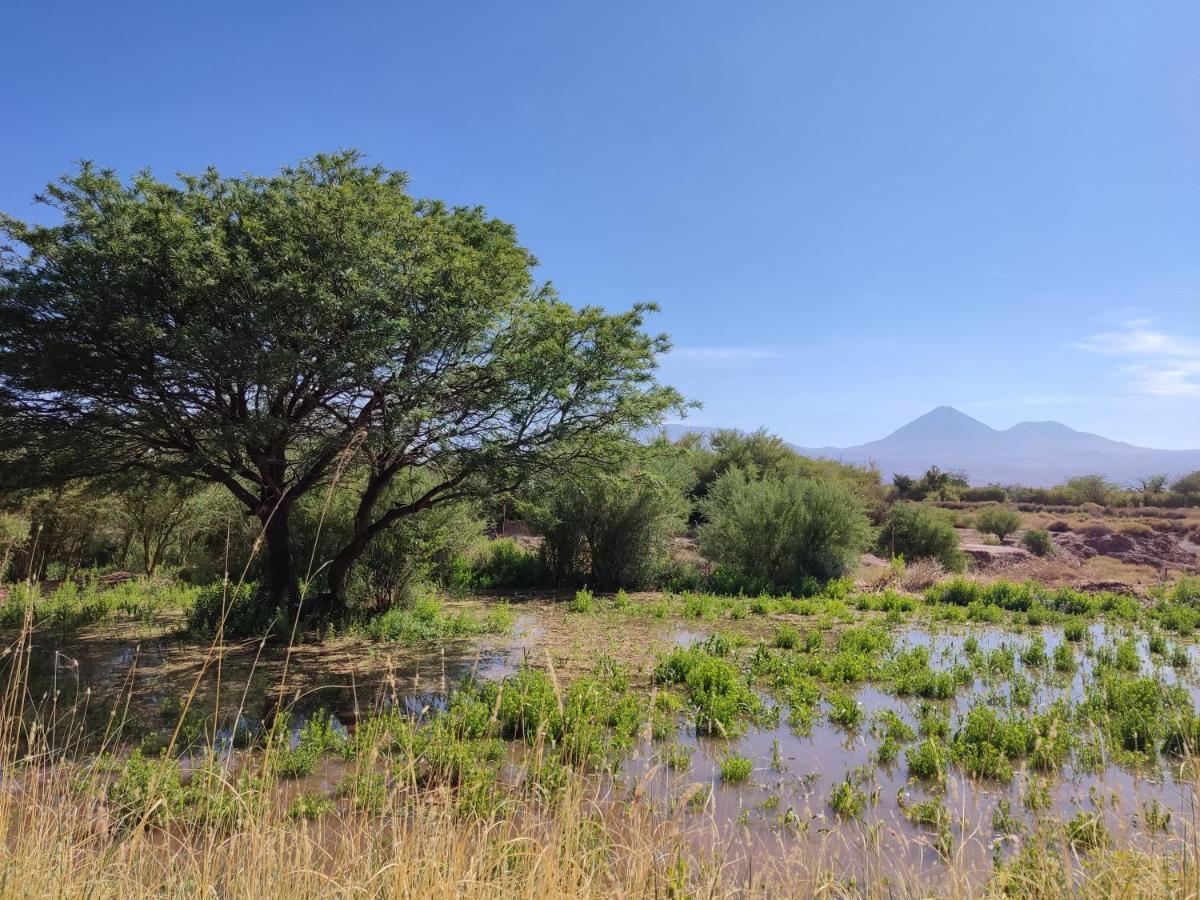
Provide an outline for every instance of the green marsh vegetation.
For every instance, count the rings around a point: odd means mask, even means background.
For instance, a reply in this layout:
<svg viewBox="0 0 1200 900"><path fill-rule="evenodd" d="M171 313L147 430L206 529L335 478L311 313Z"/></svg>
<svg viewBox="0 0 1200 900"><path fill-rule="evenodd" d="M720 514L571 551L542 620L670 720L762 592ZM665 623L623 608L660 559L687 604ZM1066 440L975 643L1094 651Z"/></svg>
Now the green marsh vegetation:
<svg viewBox="0 0 1200 900"><path fill-rule="evenodd" d="M1104 896L1117 883L1156 897L1188 894L1199 857L1187 807L1199 726L1193 657L1200 612L1200 580L1170 579L1139 595L970 576L957 533L968 524L1003 540L1021 531L1021 504L1042 502L1022 488L970 488L964 476L932 469L918 480L801 456L767 432L652 437L655 426L687 402L655 377L668 338L645 331L652 306L614 313L570 304L535 279L534 261L507 222L408 194L405 178L346 153L309 159L269 177L227 178L212 170L170 185L144 174L130 184L88 165L47 189L59 226L6 221L0 277L0 624L5 640L0 710L0 817L10 835L0 874L30 894L229 896L358 893L503 896L899 895ZM1074 499L1075 528L1097 503L1125 509L1126 490L1083 476L1042 500ZM1195 486L1185 478L1141 490L1164 510ZM865 550L886 557L879 584L855 580ZM1023 546L1050 557L1054 531L1024 528Z"/></svg>

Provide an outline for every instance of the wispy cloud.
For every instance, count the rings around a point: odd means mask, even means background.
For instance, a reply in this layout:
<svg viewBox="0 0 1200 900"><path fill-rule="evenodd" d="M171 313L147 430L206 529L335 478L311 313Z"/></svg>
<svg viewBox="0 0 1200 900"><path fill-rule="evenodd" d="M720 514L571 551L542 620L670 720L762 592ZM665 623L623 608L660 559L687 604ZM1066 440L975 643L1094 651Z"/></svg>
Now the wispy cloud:
<svg viewBox="0 0 1200 900"><path fill-rule="evenodd" d="M684 346L673 348L668 356L671 361L696 362L712 364L730 364L741 365L779 358L789 354L777 348L750 346Z"/></svg>
<svg viewBox="0 0 1200 900"><path fill-rule="evenodd" d="M1123 323L1120 329L1097 333L1068 346L1081 351L1125 359L1118 371L1127 381L1128 386L1134 393L1179 397L1200 397L1200 339L1165 332L1156 328L1152 319L1132 319Z"/></svg>

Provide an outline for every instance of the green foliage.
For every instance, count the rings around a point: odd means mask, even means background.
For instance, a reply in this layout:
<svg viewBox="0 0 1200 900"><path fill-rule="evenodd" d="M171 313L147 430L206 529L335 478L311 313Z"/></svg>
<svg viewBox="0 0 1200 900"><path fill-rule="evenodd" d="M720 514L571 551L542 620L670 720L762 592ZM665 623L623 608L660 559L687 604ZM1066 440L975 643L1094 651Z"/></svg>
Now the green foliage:
<svg viewBox="0 0 1200 900"><path fill-rule="evenodd" d="M1176 493L1184 496L1189 502L1194 503L1200 500L1200 470L1197 470L1180 477L1171 484L1171 490Z"/></svg>
<svg viewBox="0 0 1200 900"><path fill-rule="evenodd" d="M1070 478L1063 486L1064 490L1074 503L1092 503L1104 506L1109 504L1113 497L1121 492L1121 487L1098 474L1092 474Z"/></svg>
<svg viewBox="0 0 1200 900"><path fill-rule="evenodd" d="M293 747L280 750L275 760L275 772L283 778L299 778L312 773L319 758L326 753L341 753L348 743L348 737L344 728L340 726L327 710L315 710L300 729ZM287 733L285 728L277 724L275 732L280 740Z"/></svg>
<svg viewBox="0 0 1200 900"><path fill-rule="evenodd" d="M732 754L723 758L720 764L720 772L722 781L731 784L744 782L748 780L753 770L753 760Z"/></svg>
<svg viewBox="0 0 1200 900"><path fill-rule="evenodd" d="M472 564L472 575L470 586L478 589L503 588L527 588L536 586L543 582L544 576L537 553L524 549L512 539L503 538L487 542Z"/></svg>
<svg viewBox="0 0 1200 900"><path fill-rule="evenodd" d="M460 557L468 557L484 543L485 523L475 502L441 503L408 516L404 516L379 533L364 547L344 586L345 600L355 611L372 611L407 605L431 582L451 585L464 574L455 567ZM298 501L291 515L292 542L301 559L330 560L353 539L355 517L367 474L354 471L345 473L336 485L326 491L308 494ZM399 474L382 491L376 502L380 507L403 506L438 484L431 474L418 470ZM306 599L314 601L322 585L319 576Z"/></svg>
<svg viewBox="0 0 1200 900"><path fill-rule="evenodd" d="M597 607L596 599L593 594L588 588L584 587L576 592L573 598L568 602L567 607L571 612L587 614L593 613Z"/></svg>
<svg viewBox="0 0 1200 900"><path fill-rule="evenodd" d="M762 702L749 687L735 664L721 656L713 655L707 647L694 647L686 650L678 649L657 663L653 675L656 684L682 684L686 690L697 733L704 734L729 735L737 732L743 720L762 714Z"/></svg>
<svg viewBox="0 0 1200 900"><path fill-rule="evenodd" d="M778 627L775 632L773 639L774 646L781 649L796 649L801 646L802 640L800 632L792 626L784 624Z"/></svg>
<svg viewBox="0 0 1200 900"><path fill-rule="evenodd" d="M1059 672L1064 673L1069 673L1074 671L1076 667L1076 662L1074 654L1069 643L1065 640L1056 646L1053 655L1054 669Z"/></svg>
<svg viewBox="0 0 1200 900"><path fill-rule="evenodd" d="M966 558L959 548L959 539L952 523L936 509L911 502L898 502L889 509L879 536L879 547L891 556L901 555L907 560L926 558L936 559L949 571L960 571L965 567Z"/></svg>
<svg viewBox="0 0 1200 900"><path fill-rule="evenodd" d="M1021 544L1027 551L1036 556L1042 557L1052 555L1054 551L1054 545L1050 533L1043 529L1032 529L1026 531L1021 538Z"/></svg>
<svg viewBox="0 0 1200 900"><path fill-rule="evenodd" d="M38 200L53 209L55 225L41 226L0 219L0 238L10 249L0 262L0 377L5 383L1 467L50 481L126 470L130 461L223 486L266 527L270 604L298 597L289 536L293 504L351 465L341 484L358 492L359 526L327 567L333 602L341 599L353 562L388 525L443 503L494 496L582 451L598 458L630 431L649 426L681 398L652 377L657 357L670 342L642 331L650 305L610 316L596 307L575 307L532 279L533 256L517 243L513 226L488 217L482 208L415 199L407 191L405 174L367 165L349 151L310 158L268 177L222 177L214 168L167 185L144 170L127 183L90 164L48 186ZM401 502L377 502L394 481L418 471L430 479L426 490Z"/></svg>
<svg viewBox="0 0 1200 900"><path fill-rule="evenodd" d="M934 738L928 738L907 751L906 758L908 771L912 776L940 784L944 782L949 761L949 751L941 742Z"/></svg>
<svg viewBox="0 0 1200 900"><path fill-rule="evenodd" d="M223 622L225 635L229 637L247 637L289 633L292 622L291 617L285 609L271 606L263 597L259 584L253 581L235 585L214 584L200 590L187 620L189 631L199 637L214 637Z"/></svg>
<svg viewBox="0 0 1200 900"><path fill-rule="evenodd" d="M749 433L723 428L704 440L697 440L692 436L685 436L680 443L687 448L696 476L696 483L693 493L697 499L703 499L717 480L733 469L741 470L754 479L782 480L795 477L838 482L854 491L866 505L874 510L884 499L884 493L877 470L843 463L827 458L815 459L799 454L780 438L762 429Z"/></svg>
<svg viewBox="0 0 1200 900"><path fill-rule="evenodd" d="M848 776L843 781L837 782L832 790L829 802L831 809L838 815L845 818L858 818L866 808L866 796L863 790L854 784Z"/></svg>
<svg viewBox="0 0 1200 900"><path fill-rule="evenodd" d="M995 535L1002 542L1010 534L1016 531L1020 526L1021 522L1019 514L1013 509L999 505L985 507L975 516L975 528L982 533Z"/></svg>
<svg viewBox="0 0 1200 900"><path fill-rule="evenodd" d="M699 533L701 550L706 557L754 579L761 579L778 589L796 588L807 578L825 581L841 577L855 566L860 554L870 540L870 527L859 499L851 490L835 482L811 480L793 476L777 480L755 480L742 469L731 469L714 483L701 507L708 520Z"/></svg>
<svg viewBox="0 0 1200 900"><path fill-rule="evenodd" d="M888 665L895 692L901 696L916 696L928 699L944 700L953 697L958 687L971 682L971 672L964 666L956 666L944 671L937 671L930 664L930 649L923 645L896 653Z"/></svg>
<svg viewBox="0 0 1200 900"><path fill-rule="evenodd" d="M155 824L167 821L182 810L184 798L178 762L173 760L153 760L145 758L139 751L134 751L121 768L116 778L107 788L107 798L118 821L127 827L144 820Z"/></svg>
<svg viewBox="0 0 1200 900"><path fill-rule="evenodd" d="M857 731L863 722L865 714L863 707L854 697L842 694L834 694L829 697L830 707L828 713L828 718L830 722L852 732Z"/></svg>
<svg viewBox="0 0 1200 900"><path fill-rule="evenodd" d="M501 634L511 632L514 619L512 612L505 606L496 607L485 618L480 619L462 611L447 613L434 595L427 593L414 600L411 605L394 607L366 622L362 629L375 640L409 644L429 642L488 633Z"/></svg>
<svg viewBox="0 0 1200 900"><path fill-rule="evenodd" d="M609 471L595 469L537 481L530 488L521 512L543 537L541 556L545 569L556 583L578 583L581 579L601 589L644 588L654 583L666 566L671 538L684 528L690 507L685 495L693 478L691 470L678 450L662 443L631 453L633 457L622 466Z"/></svg>
<svg viewBox="0 0 1200 900"><path fill-rule="evenodd" d="M1080 851L1092 851L1104 849L1112 841L1100 813L1088 813L1081 811L1073 816L1066 824L1065 829L1068 841L1073 848Z"/></svg>
<svg viewBox="0 0 1200 900"><path fill-rule="evenodd" d="M323 794L312 792L305 792L296 796L288 807L287 816L292 819L316 820L335 811L336 805L333 799Z"/></svg>
<svg viewBox="0 0 1200 900"><path fill-rule="evenodd" d="M965 473L954 471L944 471L934 464L918 479L900 474L894 475L893 482L899 500L909 500L918 501L928 498L943 501L959 497L962 493L969 490L968 480Z"/></svg>

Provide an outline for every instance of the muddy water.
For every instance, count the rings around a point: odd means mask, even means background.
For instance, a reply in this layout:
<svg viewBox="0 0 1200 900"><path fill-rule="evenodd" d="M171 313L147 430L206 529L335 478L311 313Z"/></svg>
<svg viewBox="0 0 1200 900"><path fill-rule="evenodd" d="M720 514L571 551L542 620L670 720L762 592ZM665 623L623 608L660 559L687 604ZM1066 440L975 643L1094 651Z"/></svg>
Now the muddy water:
<svg viewBox="0 0 1200 900"><path fill-rule="evenodd" d="M953 820L952 863L961 872L987 873L996 857L1010 854L1020 839L993 832L993 815L1002 801L1008 801L1011 817L1030 829L1038 812L1065 821L1077 812L1099 813L1119 846L1161 848L1170 838L1138 827L1145 805L1155 801L1172 814L1168 833L1178 837L1181 824L1193 821L1196 810L1195 780L1173 770L1170 764L1132 772L1111 764L1098 771L1075 772L1069 765L1053 775L1033 772L1016 763L1012 784L973 779L952 766L944 793L907 776L903 751L893 765L877 765L871 758L880 742L868 732L875 712L895 709L916 731L915 699L899 698L868 684L851 693L864 710L863 726L853 733L822 719L807 735L797 735L785 724L772 728L752 728L735 740L700 738L683 728L677 741L693 749L691 771L673 774L663 763L661 748L645 742L623 769L630 783L638 782L667 809L690 785L703 784L711 793L703 812L725 829L745 828L759 853L791 853L801 844L817 845L833 863L852 866L866 838L908 872L944 864L931 829L912 824L902 811L917 801L940 797ZM973 635L982 653L1006 646L1021 650L1037 633L1043 637L1049 657L1064 639L1060 628L1031 629L1020 634L995 628L973 627L952 633L907 628L896 633L896 650L926 645L931 651L931 667L942 670L966 661L963 645ZM1094 652L1084 656L1083 645L1075 645L1077 668L1074 674L1045 676L1048 670L1024 666L1018 652L1014 669L1035 683L1031 712L1064 697L1079 702L1095 666ZM870 798L861 821L840 819L827 805L834 786L857 772L866 773L860 785ZM950 710L951 734L960 716L983 697L997 707L1006 706L1009 684L990 685L978 678L941 705ZM1145 638L1137 640L1143 674L1186 685L1194 703L1200 700L1200 684L1150 654ZM754 760L750 782L740 785L722 785L719 764L730 752ZM1088 645L1094 651L1125 636L1100 624L1091 626ZM679 630L678 644L691 646L707 636L693 630ZM1027 795L1043 797L1035 810L1027 809ZM787 723L787 706L781 706L780 722ZM1196 647L1187 649L1195 671Z"/></svg>
<svg viewBox="0 0 1200 900"><path fill-rule="evenodd" d="M1038 813L1065 820L1078 811L1099 812L1119 845L1160 847L1177 838L1196 813L1193 784L1166 764L1139 772L1108 764L1099 771L1075 771L1069 766L1048 777L1017 766L1010 785L971 779L952 766L944 793L907 777L904 749L895 763L885 767L872 762L879 742L868 729L875 712L893 709L915 728L916 699L897 697L869 684L851 692L864 711L862 728L852 733L821 718L805 736L787 727L788 708L780 707L779 727L752 727L735 739L698 738L681 719L676 742L693 749L688 771L673 771L664 764L663 745L645 740L622 766L611 788L616 796L636 791L665 814L689 817L738 838L754 854L776 857L806 848L827 854L831 864L852 867L866 840L885 851L877 855L907 869L925 871L945 866L931 829L911 824L903 810L924 799L941 797L952 818L954 868L985 873L996 854L1008 855L1019 842L993 832L993 814L1007 800L1011 818L1029 829ZM466 677L502 679L528 661L542 666L561 635L590 626L601 635L608 624L598 617L566 617L560 608L531 606L519 615L513 637L412 651L361 646L297 648L289 663L297 687L284 698L268 694L261 707L244 711L246 728L259 728L269 706L283 699L293 711L294 737L313 708L332 710L341 728L352 729L360 716L383 707L399 708L419 719L444 708L448 693ZM1061 698L1079 702L1096 665L1094 652L1126 638L1120 626L1094 624L1085 643L1075 645L1076 671L1062 676L1023 665L1018 652L1040 633L1049 657L1063 638L1061 628L1011 630L987 626L904 627L893 632L895 649L929 646L932 666L941 670L966 661L965 639L973 637L982 654L1004 646L1016 648L1015 670L1035 684L1031 709L1043 708ZM169 641L145 642L139 648L117 640L81 648L69 663L55 661L54 678L90 683L137 684L133 696L151 706L189 682L189 663ZM250 646L229 649L222 661L225 675L235 687L221 703L223 709L270 687L285 661ZM675 644L688 647L707 638L717 628L643 620L614 627L615 641L641 640L643 657ZM1185 685L1195 702L1200 702L1200 688L1194 674L1200 664L1195 645L1171 642L1186 649L1192 666L1181 673L1150 652L1144 635L1136 643L1144 674ZM1005 708L1010 682L990 685L978 677L947 702L952 732L960 715L980 700ZM827 804L834 785L857 774L869 802L861 820L840 820ZM345 774L345 764L326 758L313 775L288 785L288 797L305 790L329 794ZM747 784L724 785L720 776L720 763L730 752L753 759L754 769ZM1170 836L1154 835L1142 826L1144 804L1155 801L1171 813ZM583 655L594 661L603 651L599 638L587 633ZM230 747L229 730L216 736L218 747ZM1044 797L1038 810L1027 809L1028 796ZM703 804L683 802L699 791ZM130 673L150 673L140 682Z"/></svg>

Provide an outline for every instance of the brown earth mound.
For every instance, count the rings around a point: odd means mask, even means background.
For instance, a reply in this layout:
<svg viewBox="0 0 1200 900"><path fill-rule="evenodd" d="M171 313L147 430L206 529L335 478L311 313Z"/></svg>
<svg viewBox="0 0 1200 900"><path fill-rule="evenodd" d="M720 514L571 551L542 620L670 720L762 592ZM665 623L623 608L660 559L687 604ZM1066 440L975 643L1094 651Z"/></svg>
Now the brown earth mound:
<svg viewBox="0 0 1200 900"><path fill-rule="evenodd" d="M1131 533L1112 532L1100 534L1099 530L1086 534L1066 532L1053 534L1054 542L1059 551L1083 560L1098 556L1110 557L1129 564L1192 570L1197 567L1197 556L1195 550L1177 535L1169 532Z"/></svg>

